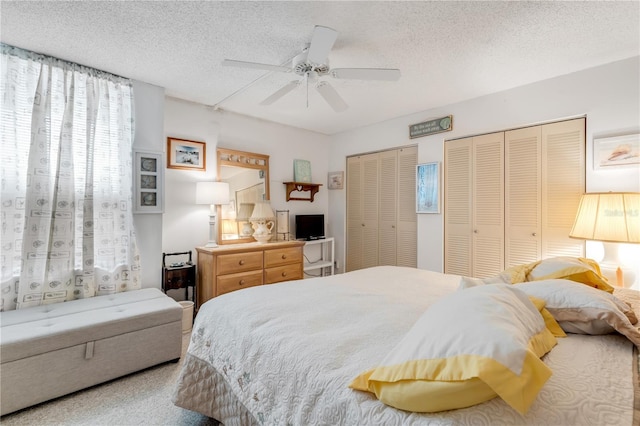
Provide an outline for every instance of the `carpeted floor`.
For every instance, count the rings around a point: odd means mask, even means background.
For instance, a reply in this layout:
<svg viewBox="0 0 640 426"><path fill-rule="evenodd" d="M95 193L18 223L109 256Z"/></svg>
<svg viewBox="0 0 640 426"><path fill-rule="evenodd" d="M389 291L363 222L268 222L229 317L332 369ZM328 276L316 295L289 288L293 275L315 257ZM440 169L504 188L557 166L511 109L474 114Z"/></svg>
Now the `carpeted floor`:
<svg viewBox="0 0 640 426"><path fill-rule="evenodd" d="M190 425L207 426L219 425L216 421L200 414L177 407L170 400L183 361L177 363L167 363L97 386L1 417L0 422L1 426L26 425L116 425L120 426L135 425ZM190 335L183 335L183 356L186 351Z"/></svg>

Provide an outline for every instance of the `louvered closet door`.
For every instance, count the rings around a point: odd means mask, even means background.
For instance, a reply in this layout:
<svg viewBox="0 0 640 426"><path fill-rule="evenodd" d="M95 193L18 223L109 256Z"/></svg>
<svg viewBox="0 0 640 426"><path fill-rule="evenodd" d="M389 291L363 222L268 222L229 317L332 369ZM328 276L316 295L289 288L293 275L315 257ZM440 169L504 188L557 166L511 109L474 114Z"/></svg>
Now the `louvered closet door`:
<svg viewBox="0 0 640 426"><path fill-rule="evenodd" d="M504 132L473 137L473 185L472 198L473 214L472 221L473 225L472 246L472 276L482 278L496 275L504 270L504 163L503 159L504 151Z"/></svg>
<svg viewBox="0 0 640 426"><path fill-rule="evenodd" d="M444 273L472 276L472 199L471 195L472 187L472 153L473 137L445 142L444 147L444 171L445 191L444 208L445 212L444 265Z"/></svg>
<svg viewBox="0 0 640 426"><path fill-rule="evenodd" d="M534 126L505 132L505 267L532 262L541 258L541 215L540 211L541 199L541 130L539 126Z"/></svg>
<svg viewBox="0 0 640 426"><path fill-rule="evenodd" d="M348 190L347 199L347 237L346 260L346 272L378 265L378 154L368 154L360 156L347 158L347 165Z"/></svg>
<svg viewBox="0 0 640 426"><path fill-rule="evenodd" d="M398 193L397 216L397 255L396 266L417 267L417 225L416 202L416 168L418 156L418 148L416 147L398 149Z"/></svg>
<svg viewBox="0 0 640 426"><path fill-rule="evenodd" d="M363 229L362 225L363 221L362 181L363 167L361 157L349 157L347 160L347 174L346 178L347 184L347 201L346 205L347 217L346 261L345 270L350 271L362 268L362 253Z"/></svg>
<svg viewBox="0 0 640 426"><path fill-rule="evenodd" d="M397 200L398 196L397 159L398 155L396 150L379 153L379 188L378 211L379 240L378 255L379 265L396 265L397 247Z"/></svg>
<svg viewBox="0 0 640 426"><path fill-rule="evenodd" d="M363 184L362 188L363 196L363 232L362 251L363 255L362 264L362 268L374 267L378 265L378 210L379 178L379 163L378 154L370 154L362 156L363 166Z"/></svg>
<svg viewBox="0 0 640 426"><path fill-rule="evenodd" d="M567 237L572 227L578 207L580 198L585 190L585 118L542 125L542 174L543 178L541 211L542 229L542 258L558 256L584 256L584 241L573 239Z"/></svg>

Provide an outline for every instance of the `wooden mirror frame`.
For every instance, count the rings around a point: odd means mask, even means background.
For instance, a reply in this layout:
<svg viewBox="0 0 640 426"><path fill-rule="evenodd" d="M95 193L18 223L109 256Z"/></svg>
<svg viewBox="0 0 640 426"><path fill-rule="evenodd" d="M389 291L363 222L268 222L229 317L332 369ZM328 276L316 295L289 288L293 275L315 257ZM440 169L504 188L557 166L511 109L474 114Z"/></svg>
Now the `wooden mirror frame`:
<svg viewBox="0 0 640 426"><path fill-rule="evenodd" d="M227 166L252 169L264 172L264 194L265 200L270 200L269 175L269 156L261 154L254 153L222 148L217 148L217 178L220 182L222 175L222 167ZM220 245L255 242L254 237L241 237L238 233L238 238L230 239L223 239L223 230L222 207L217 205L217 243Z"/></svg>

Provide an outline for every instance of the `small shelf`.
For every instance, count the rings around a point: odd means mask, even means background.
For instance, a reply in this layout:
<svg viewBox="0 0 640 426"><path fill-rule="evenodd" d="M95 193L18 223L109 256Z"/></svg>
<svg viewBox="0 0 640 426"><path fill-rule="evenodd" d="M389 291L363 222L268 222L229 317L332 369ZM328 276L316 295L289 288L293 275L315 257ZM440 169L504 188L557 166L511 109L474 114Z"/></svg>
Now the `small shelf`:
<svg viewBox="0 0 640 426"><path fill-rule="evenodd" d="M327 238L309 241L305 241L304 252L305 261L303 265L303 270L307 276L321 276L334 275L335 247L334 238L331 237ZM311 255L310 251L313 251L313 255L318 259L314 261L309 261L308 256ZM308 271L319 270L319 275L308 274ZM315 250L308 250L313 246L320 246Z"/></svg>
<svg viewBox="0 0 640 426"><path fill-rule="evenodd" d="M319 191L319 187L323 184L318 184L302 182L283 182L286 186L286 201L295 200L308 201L313 202L315 194ZM294 191L310 191L310 197L308 198L291 197L290 194Z"/></svg>

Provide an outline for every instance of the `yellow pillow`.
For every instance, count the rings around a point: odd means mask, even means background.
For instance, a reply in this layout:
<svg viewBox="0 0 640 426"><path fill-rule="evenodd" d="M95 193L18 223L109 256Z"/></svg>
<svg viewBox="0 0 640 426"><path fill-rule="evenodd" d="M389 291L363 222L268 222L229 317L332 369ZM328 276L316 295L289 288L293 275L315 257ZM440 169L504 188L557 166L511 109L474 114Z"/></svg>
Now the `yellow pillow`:
<svg viewBox="0 0 640 426"><path fill-rule="evenodd" d="M608 284L608 280L601 273L598 263L591 259L570 257L555 257L528 264L519 265L509 268L505 271L511 276L511 282L514 283L552 279L565 279L582 283L609 293L613 293L613 287Z"/></svg>
<svg viewBox="0 0 640 426"><path fill-rule="evenodd" d="M538 310L523 292L508 283L474 287L448 295L434 303L419 319L394 349L385 357L380 366L358 375L349 386L354 389L371 392L383 403L404 410L418 412L433 412L466 407L500 396L505 402L521 414L526 413L541 388L551 375L550 369L539 359L556 344L556 339L547 328Z"/></svg>

